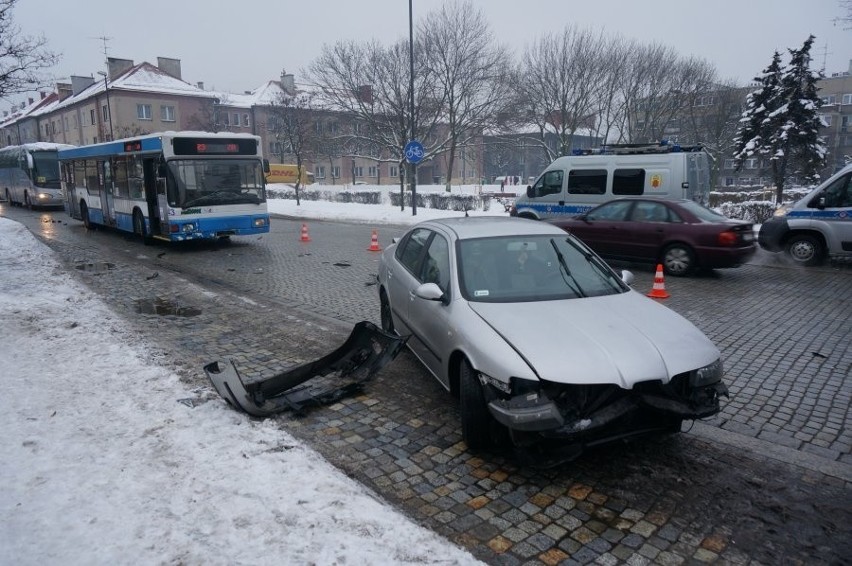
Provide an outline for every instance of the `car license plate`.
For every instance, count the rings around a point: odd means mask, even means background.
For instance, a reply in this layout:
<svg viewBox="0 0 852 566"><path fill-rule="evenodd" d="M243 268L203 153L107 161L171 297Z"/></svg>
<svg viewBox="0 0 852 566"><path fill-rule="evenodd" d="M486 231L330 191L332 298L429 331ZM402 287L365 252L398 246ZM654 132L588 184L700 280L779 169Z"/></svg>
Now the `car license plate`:
<svg viewBox="0 0 852 566"><path fill-rule="evenodd" d="M750 231L748 232L743 233L743 240L746 242L750 242L754 240L754 236L753 232Z"/></svg>

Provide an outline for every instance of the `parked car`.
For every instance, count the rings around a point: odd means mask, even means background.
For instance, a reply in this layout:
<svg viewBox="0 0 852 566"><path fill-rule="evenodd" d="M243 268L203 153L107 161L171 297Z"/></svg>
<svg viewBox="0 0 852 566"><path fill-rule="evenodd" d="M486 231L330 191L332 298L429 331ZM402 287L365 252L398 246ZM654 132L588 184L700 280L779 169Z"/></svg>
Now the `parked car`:
<svg viewBox="0 0 852 566"><path fill-rule="evenodd" d="M604 258L611 259L662 264L666 273L675 276L687 276L699 268L707 269L735 267L745 263L757 250L752 223L740 220L730 219L693 201L685 199L623 198L605 203L584 214L571 218L551 219L547 221L575 235Z"/></svg>
<svg viewBox="0 0 852 566"><path fill-rule="evenodd" d="M679 431L683 419L701 419L719 412L719 395L727 395L719 351L705 335L683 317L630 288L634 276L627 270L618 275L577 238L550 224L534 220L506 217L462 217L421 222L385 249L379 263L378 284L382 329L408 337L407 346L446 389L459 398L463 439L471 449L486 447L506 436L518 447L554 440L579 452L583 447L660 431Z"/></svg>

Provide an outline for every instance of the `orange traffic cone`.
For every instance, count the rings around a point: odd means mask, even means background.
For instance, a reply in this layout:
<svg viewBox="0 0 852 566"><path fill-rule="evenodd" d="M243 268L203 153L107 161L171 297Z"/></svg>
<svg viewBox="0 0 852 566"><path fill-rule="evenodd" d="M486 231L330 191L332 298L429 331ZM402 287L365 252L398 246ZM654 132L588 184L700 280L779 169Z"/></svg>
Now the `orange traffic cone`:
<svg viewBox="0 0 852 566"><path fill-rule="evenodd" d="M646 296L653 298L662 299L667 298L670 296L665 289L663 270L662 264L658 264L656 270L654 282L651 292Z"/></svg>
<svg viewBox="0 0 852 566"><path fill-rule="evenodd" d="M303 242L310 242L311 238L309 237L307 225L303 223L301 228L301 232L300 241Z"/></svg>
<svg viewBox="0 0 852 566"><path fill-rule="evenodd" d="M372 233L370 247L369 245L368 251L382 251L382 249L379 245L378 240L378 235L377 230L373 229Z"/></svg>

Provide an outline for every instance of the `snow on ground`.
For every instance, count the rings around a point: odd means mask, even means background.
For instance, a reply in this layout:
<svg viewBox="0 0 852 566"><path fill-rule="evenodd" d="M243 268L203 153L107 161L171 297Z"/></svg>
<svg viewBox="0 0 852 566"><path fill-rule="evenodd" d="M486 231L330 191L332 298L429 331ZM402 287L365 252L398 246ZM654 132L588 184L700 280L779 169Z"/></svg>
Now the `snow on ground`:
<svg viewBox="0 0 852 566"><path fill-rule="evenodd" d="M0 484L0 562L7 564L205 564L475 564L473 557L387 506L270 421L252 420L217 401L193 405L185 400L199 398L199 392L187 390L174 374L152 361L152 354L98 298L65 273L46 248L18 223L0 217L0 430Z"/></svg>

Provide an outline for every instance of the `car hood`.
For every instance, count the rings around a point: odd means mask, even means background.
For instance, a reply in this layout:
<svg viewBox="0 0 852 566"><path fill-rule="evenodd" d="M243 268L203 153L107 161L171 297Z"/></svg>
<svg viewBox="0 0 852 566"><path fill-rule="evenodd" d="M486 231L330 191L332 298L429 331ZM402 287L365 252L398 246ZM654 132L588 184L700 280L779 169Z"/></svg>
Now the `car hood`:
<svg viewBox="0 0 852 566"><path fill-rule="evenodd" d="M614 384L631 389L635 383L651 380L669 381L674 375L708 365L720 357L720 352L705 335L691 323L673 311L633 291L615 295L555 301L512 303L469 303L472 309L523 357L542 380L570 384Z"/></svg>

